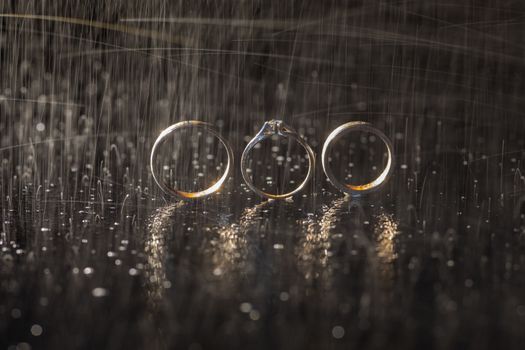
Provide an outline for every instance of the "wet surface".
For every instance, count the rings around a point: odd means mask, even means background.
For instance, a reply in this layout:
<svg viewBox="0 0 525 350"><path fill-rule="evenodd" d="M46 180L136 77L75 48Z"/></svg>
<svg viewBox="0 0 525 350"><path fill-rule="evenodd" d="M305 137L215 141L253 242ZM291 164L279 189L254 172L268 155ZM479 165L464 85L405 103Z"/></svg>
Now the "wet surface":
<svg viewBox="0 0 525 350"><path fill-rule="evenodd" d="M23 8L15 2L0 3L0 13L45 14L53 18L0 18L0 210L0 347L7 349L55 348L80 349L262 349L277 348L308 349L389 348L412 349L520 349L525 342L525 206L523 90L523 5L490 1L477 5L359 2L333 3L306 1L209 5L206 1L171 4L125 1L91 7L52 1L46 9L31 1ZM301 194L285 201L266 201L253 194L242 181L238 161L245 145L266 120L277 117L299 131L319 156L324 139L336 126L351 120L368 120L394 142L395 166L392 177L380 191L361 198L345 197L328 183L317 158L314 179ZM236 158L233 175L219 193L202 200L182 202L161 193L149 172L149 153L156 136L168 125L188 118L211 122L232 144ZM284 191L300 181L308 166L298 147L275 139L253 152L254 184ZM201 136L202 145L184 142L192 151L175 147L164 177L197 187L216 178L225 163L217 156L219 145ZM379 172L386 159L379 141L363 135L341 143L331 156L335 173L353 182ZM135 21L138 17L164 19L151 22Z"/></svg>

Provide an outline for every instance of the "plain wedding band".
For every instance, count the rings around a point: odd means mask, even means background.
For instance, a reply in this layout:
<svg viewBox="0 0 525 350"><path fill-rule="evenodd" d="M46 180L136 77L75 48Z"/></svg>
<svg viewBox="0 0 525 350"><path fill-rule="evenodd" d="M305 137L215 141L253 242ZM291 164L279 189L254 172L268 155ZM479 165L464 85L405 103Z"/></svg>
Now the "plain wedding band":
<svg viewBox="0 0 525 350"><path fill-rule="evenodd" d="M353 195L360 195L372 192L377 190L386 183L390 176L393 168L393 145L389 138L381 131L366 122L356 121L352 121L339 126L330 133L323 146L322 153L322 166L325 173L331 183L341 191ZM388 157L386 167L376 179L368 183L360 185L355 185L347 184L339 180L334 174L330 166L328 156L329 152L334 144L338 140L343 136L350 132L354 132L359 131L368 132L380 138L387 148L387 155Z"/></svg>
<svg viewBox="0 0 525 350"><path fill-rule="evenodd" d="M221 188L227 179L233 167L233 160L234 158L232 148L226 139L208 123L194 120L183 121L170 126L161 132L154 144L151 152L150 161L150 166L154 181L166 193L184 199L195 199L204 197L213 194ZM222 176L211 186L204 190L196 192L191 192L185 191L171 187L156 173L154 162L160 146L168 136L177 131L188 128L196 128L211 134L216 137L225 148L227 153L227 163L226 168Z"/></svg>

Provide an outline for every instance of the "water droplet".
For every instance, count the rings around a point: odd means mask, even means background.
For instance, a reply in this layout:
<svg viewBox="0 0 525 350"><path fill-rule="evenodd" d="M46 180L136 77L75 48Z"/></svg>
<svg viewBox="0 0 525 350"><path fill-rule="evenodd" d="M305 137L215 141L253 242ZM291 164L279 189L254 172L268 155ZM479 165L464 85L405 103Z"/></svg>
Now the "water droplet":
<svg viewBox="0 0 525 350"><path fill-rule="evenodd" d="M44 124L40 122L38 124L37 122L36 129L38 132L42 132L45 131L46 128Z"/></svg>
<svg viewBox="0 0 525 350"><path fill-rule="evenodd" d="M340 339L344 337L345 331L343 327L341 326L334 326L332 330L332 336L336 339Z"/></svg>
<svg viewBox="0 0 525 350"><path fill-rule="evenodd" d="M43 329L40 325L36 324L35 324L31 326L30 331L33 336L39 336L43 333Z"/></svg>
<svg viewBox="0 0 525 350"><path fill-rule="evenodd" d="M240 311L244 313L248 313L252 310L252 306L251 304L247 302L242 302L240 306Z"/></svg>
<svg viewBox="0 0 525 350"><path fill-rule="evenodd" d="M12 318L16 319L20 318L22 314L20 310L16 308L14 308L13 310L12 308L11 314Z"/></svg>
<svg viewBox="0 0 525 350"><path fill-rule="evenodd" d="M256 321L260 319L260 313L256 310L252 310L249 312L249 316L251 320Z"/></svg>
<svg viewBox="0 0 525 350"><path fill-rule="evenodd" d="M108 290L104 288L99 287L92 289L92 295L95 297L103 297L108 295Z"/></svg>

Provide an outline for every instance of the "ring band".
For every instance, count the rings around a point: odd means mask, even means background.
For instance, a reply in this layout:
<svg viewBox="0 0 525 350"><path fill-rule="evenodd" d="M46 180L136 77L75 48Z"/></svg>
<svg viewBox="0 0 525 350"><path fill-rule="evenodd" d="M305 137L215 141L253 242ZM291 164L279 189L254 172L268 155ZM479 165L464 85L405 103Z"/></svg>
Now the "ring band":
<svg viewBox="0 0 525 350"><path fill-rule="evenodd" d="M291 196L302 190L313 176L313 170L315 167L315 156L313 151L303 138L292 128L288 126L281 120L272 120L264 123L263 127L261 129L247 145L242 153L241 162L241 170L242 176L245 182L251 190L261 196L272 199L283 199ZM253 184L251 177L248 173L248 154L255 146L257 144L264 140L272 137L274 135L282 136L297 141L306 151L309 163L308 173L303 181L297 188L290 192L283 194L273 194L262 191Z"/></svg>
<svg viewBox="0 0 525 350"><path fill-rule="evenodd" d="M184 199L195 199L207 196L219 190L227 179L233 166L233 151L227 140L223 137L208 123L194 120L183 121L170 126L163 131L161 133L156 140L151 151L150 166L154 181L164 192ZM216 137L225 148L227 153L227 163L226 168L222 176L210 187L202 191L196 192L189 192L180 190L173 188L166 184L166 182L156 174L154 162L159 146L168 136L174 132L186 128L196 128L212 134Z"/></svg>
<svg viewBox="0 0 525 350"><path fill-rule="evenodd" d="M389 138L381 131L375 128L366 122L354 121L341 125L332 131L324 143L322 151L322 166L325 173L331 183L342 192L348 193L354 195L359 195L372 192L380 188L385 183L386 183L391 174L393 167L393 145ZM353 185L344 183L336 178L328 162L328 154L334 143L347 133L358 131L368 132L380 138L386 146L388 157L387 163L385 168L377 178L369 183L361 185Z"/></svg>

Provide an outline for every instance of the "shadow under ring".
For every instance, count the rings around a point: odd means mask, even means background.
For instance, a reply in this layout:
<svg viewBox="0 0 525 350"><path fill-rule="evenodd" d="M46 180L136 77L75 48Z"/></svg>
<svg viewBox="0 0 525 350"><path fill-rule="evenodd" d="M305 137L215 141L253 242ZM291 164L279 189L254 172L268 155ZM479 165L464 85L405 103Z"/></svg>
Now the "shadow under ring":
<svg viewBox="0 0 525 350"><path fill-rule="evenodd" d="M393 146L391 141L384 133L371 125L370 123L358 121L352 121L339 126L330 133L323 146L322 153L322 164L323 170L331 183L338 189L343 192L356 196L369 193L377 190L387 182L393 170ZM380 138L386 146L388 158L385 168L377 178L368 183L360 185L355 185L347 184L337 179L328 163L328 154L335 142L348 133L357 131L368 132Z"/></svg>
<svg viewBox="0 0 525 350"><path fill-rule="evenodd" d="M261 196L272 199L283 199L292 196L302 190L310 180L312 178L315 165L315 155L313 151L306 141L292 128L288 126L283 122L279 120L272 120L264 123L263 127L261 129L247 145L244 150L241 157L241 170L242 176L246 184L252 191ZM250 175L248 173L248 157L250 152L256 145L264 140L272 137L273 135L277 135L297 141L306 151L309 163L308 172L302 183L296 188L290 192L282 194L273 194L265 192L255 186Z"/></svg>
<svg viewBox="0 0 525 350"><path fill-rule="evenodd" d="M208 196L218 191L224 184L231 172L234 160L233 151L228 141L208 123L194 120L183 121L170 126L161 132L153 145L150 158L150 166L153 178L157 185L166 193L184 199L196 199ZM211 186L204 190L196 192L189 192L174 188L170 186L161 178L156 173L154 163L160 144L170 135L175 132L187 128L196 128L211 134L217 138L227 151L227 163L226 168L222 176Z"/></svg>

